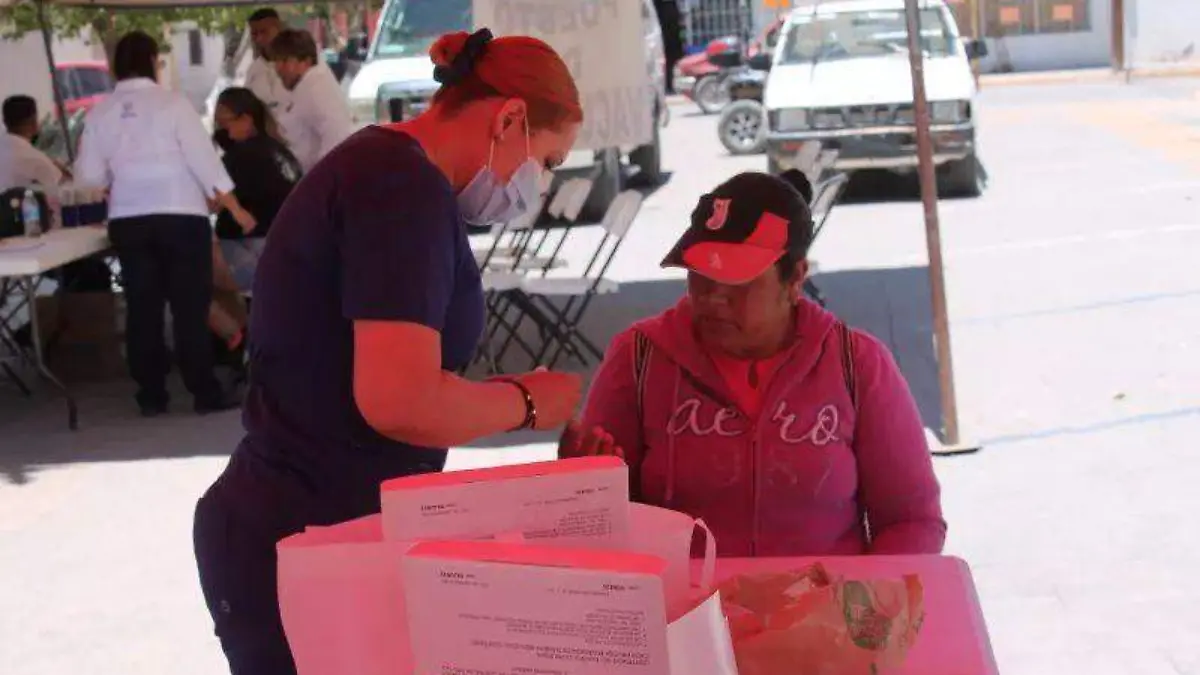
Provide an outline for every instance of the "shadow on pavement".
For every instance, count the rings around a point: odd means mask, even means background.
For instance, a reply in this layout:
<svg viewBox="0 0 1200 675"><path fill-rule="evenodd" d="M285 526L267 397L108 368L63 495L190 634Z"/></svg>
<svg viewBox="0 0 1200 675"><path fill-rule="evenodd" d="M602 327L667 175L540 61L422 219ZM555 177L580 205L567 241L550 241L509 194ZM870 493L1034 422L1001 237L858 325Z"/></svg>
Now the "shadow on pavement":
<svg viewBox="0 0 1200 675"><path fill-rule="evenodd" d="M177 413L156 419L140 419L131 398L132 386L124 381L79 385L75 390L79 400L81 427L78 432L67 431L63 400L41 388L29 399L0 381L0 486L29 484L40 470L82 462L116 462L228 455L241 439L242 429L237 412L199 418L191 413L186 396L176 396ZM912 268L836 271L819 274L813 278L829 299L829 307L852 325L877 336L891 347L913 391L927 427L939 428L936 362L932 350L930 306L926 269ZM682 280L623 283L619 293L598 297L583 321L583 331L601 348L634 321L658 313L672 305L686 290ZM470 445L477 448L500 448L556 440L555 432L499 435ZM529 359L514 350L504 364L509 372L520 372L529 368ZM564 363L559 366L590 376L596 365Z"/></svg>
<svg viewBox="0 0 1200 675"><path fill-rule="evenodd" d="M912 389L925 427L940 429L940 399L936 358L933 351L932 318L927 267L837 271L814 275L814 281L828 298L828 308L852 326L872 334L889 346ZM597 298L583 324L585 333L602 347L633 322L660 312L674 304L686 292L682 280L623 283L620 293ZM558 434L551 432L521 432L482 439L469 447L496 448L554 441ZM507 372L522 372L532 365L528 357L514 349L507 355L503 364ZM583 372L589 380L596 364L585 368L575 362L558 367Z"/></svg>
<svg viewBox="0 0 1200 675"><path fill-rule="evenodd" d="M880 339L891 349L914 395L925 427L932 429L941 429L940 392L934 348L931 297L927 266L836 271L814 275L813 279L828 299L828 308L853 327L866 331Z"/></svg>

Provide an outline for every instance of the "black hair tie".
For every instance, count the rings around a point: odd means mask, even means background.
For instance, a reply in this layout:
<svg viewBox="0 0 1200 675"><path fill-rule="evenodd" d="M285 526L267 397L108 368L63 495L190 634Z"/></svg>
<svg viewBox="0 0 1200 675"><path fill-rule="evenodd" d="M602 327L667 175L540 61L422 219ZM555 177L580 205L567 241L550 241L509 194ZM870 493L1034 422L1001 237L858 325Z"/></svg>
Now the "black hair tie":
<svg viewBox="0 0 1200 675"><path fill-rule="evenodd" d="M479 59L486 50L487 45L493 38L492 32L487 28L482 28L469 35L462 49L448 65L440 65L435 67L433 75L435 81L442 85L451 86L460 82L470 75Z"/></svg>

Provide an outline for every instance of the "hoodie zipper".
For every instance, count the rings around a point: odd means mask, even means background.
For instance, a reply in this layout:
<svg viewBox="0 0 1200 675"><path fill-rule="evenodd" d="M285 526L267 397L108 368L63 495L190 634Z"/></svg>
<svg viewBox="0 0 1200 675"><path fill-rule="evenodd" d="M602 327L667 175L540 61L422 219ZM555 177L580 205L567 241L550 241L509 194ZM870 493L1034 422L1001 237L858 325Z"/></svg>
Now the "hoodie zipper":
<svg viewBox="0 0 1200 675"><path fill-rule="evenodd" d="M781 393L762 406L756 419L751 420L750 416L736 403L731 401L711 387L705 384L689 370L676 364L677 371L689 380L694 389L706 395L714 401L738 410L751 424L748 430L750 439L750 463L752 499L750 557L757 557L760 524L761 486L761 469L758 457L758 451L761 446L759 433L764 417L771 414L778 402L787 398L802 378L797 378L790 382ZM786 368L787 359L772 375L772 381ZM672 476L673 467L668 467L668 475Z"/></svg>
<svg viewBox="0 0 1200 675"><path fill-rule="evenodd" d="M761 446L759 430L763 425L763 421L766 416L771 415L778 403L786 399L803 378L797 378L786 385L780 395L773 398L760 409L758 417L752 424L750 445L751 453L752 493L752 522L750 548L751 557L757 557L760 526L761 498L762 493L760 463L758 459L758 451ZM782 366L774 375L778 375L783 370Z"/></svg>

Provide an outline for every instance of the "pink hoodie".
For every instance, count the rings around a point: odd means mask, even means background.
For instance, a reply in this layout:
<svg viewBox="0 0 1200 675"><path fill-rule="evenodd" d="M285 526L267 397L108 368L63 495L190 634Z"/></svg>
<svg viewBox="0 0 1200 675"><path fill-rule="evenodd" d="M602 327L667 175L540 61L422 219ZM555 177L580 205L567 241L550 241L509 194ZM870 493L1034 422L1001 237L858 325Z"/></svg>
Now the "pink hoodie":
<svg viewBox="0 0 1200 675"><path fill-rule="evenodd" d="M673 308L637 324L615 337L593 381L582 422L611 432L634 468L640 465L640 500L702 518L714 532L721 556L782 556L939 553L947 530L940 508L940 495L918 410L906 383L888 349L870 334L852 332L858 407L853 406L843 370L841 336L835 316L807 301L800 305L799 338L763 396L762 412L753 421L733 403L735 397L692 333L689 300L685 298ZM644 381L643 423L639 425L634 359L635 330L644 333L652 344ZM863 526L864 514L870 531L869 542Z"/></svg>

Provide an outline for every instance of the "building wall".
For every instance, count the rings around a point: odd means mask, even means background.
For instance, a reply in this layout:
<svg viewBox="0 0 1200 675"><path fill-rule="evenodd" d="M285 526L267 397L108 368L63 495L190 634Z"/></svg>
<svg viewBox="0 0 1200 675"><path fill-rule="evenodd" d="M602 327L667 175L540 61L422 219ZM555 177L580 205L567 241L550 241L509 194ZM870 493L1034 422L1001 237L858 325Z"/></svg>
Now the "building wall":
<svg viewBox="0 0 1200 675"><path fill-rule="evenodd" d="M979 13L976 23L989 46L989 56L980 63L982 72L1015 72L1100 67L1111 64L1112 0L974 0ZM963 35L974 35L970 12L972 0L950 0Z"/></svg>
<svg viewBox="0 0 1200 675"><path fill-rule="evenodd" d="M1126 65L1135 68L1158 68L1166 66L1200 66L1200 13L1200 0L1126 0Z"/></svg>
<svg viewBox="0 0 1200 675"><path fill-rule="evenodd" d="M973 23L978 25L988 44L990 55L980 64L983 72L1028 71L1105 67L1112 65L1112 0L946 0L956 15L963 36L973 36ZM1133 68L1200 67L1200 0L1125 0L1126 66ZM754 0L754 20L756 34L780 11L778 0ZM810 4L816 0L792 0L792 5ZM972 6L979 11L978 21L972 21ZM1053 21L1057 11L1065 12L1057 24ZM1086 21L1079 20L1086 12ZM1064 20L1068 14L1073 21Z"/></svg>
<svg viewBox="0 0 1200 675"><path fill-rule="evenodd" d="M171 66L170 79L170 86L184 94L198 111L203 112L205 107L205 101L220 74L224 50L223 38L219 35L198 34L200 52L193 54L191 49L194 38L189 34L195 29L192 25L184 23L176 26L171 37L172 48L168 62ZM199 56L198 60L193 60L193 56Z"/></svg>
<svg viewBox="0 0 1200 675"><path fill-rule="evenodd" d="M223 52L223 42L220 36L200 35L200 59L194 64L190 48L189 25L183 24L176 27L171 37L172 49L167 58L169 69L163 75L163 84L181 91L199 110L203 110L204 101L219 74ZM32 32L17 40L0 40L0 88L0 98L19 93L33 96L38 102L39 110L49 112L54 106L48 65L40 33ZM83 37L75 39L55 40L54 54L56 62L105 60L102 47ZM10 64L22 64L11 68Z"/></svg>

